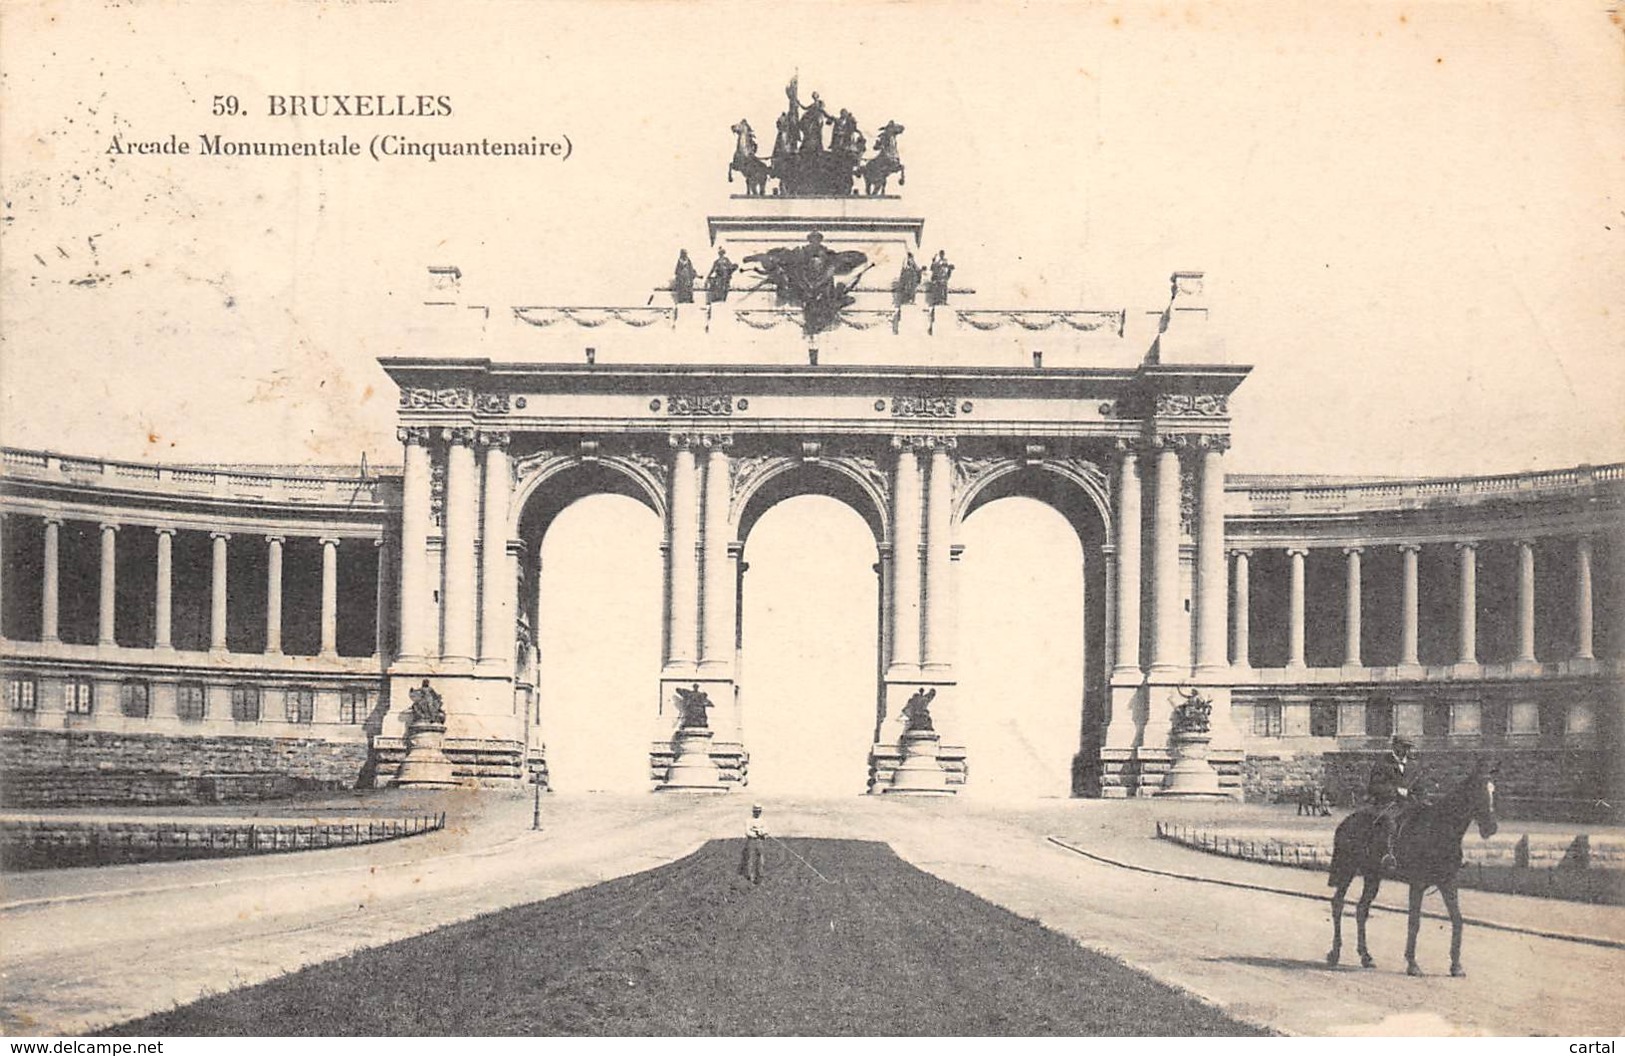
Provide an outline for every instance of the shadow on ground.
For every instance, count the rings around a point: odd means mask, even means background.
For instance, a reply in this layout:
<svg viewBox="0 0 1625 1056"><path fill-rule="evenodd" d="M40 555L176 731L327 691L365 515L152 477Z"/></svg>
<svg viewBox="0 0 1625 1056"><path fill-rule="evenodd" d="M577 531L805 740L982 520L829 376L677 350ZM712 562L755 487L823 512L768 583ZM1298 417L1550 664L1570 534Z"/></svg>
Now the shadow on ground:
<svg viewBox="0 0 1625 1056"><path fill-rule="evenodd" d="M903 863L884 843L799 839L769 843L766 880L755 888L737 874L743 841L712 841L685 859L657 869L485 916L111 1028L113 1035L385 1036L400 1035L1247 1035L1261 1033L1184 993Z"/></svg>

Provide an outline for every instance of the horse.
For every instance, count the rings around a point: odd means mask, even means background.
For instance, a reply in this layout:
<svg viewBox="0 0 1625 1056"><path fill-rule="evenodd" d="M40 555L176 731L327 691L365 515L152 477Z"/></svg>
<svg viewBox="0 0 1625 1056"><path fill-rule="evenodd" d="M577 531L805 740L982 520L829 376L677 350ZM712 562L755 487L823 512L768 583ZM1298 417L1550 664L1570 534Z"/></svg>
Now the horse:
<svg viewBox="0 0 1625 1056"><path fill-rule="evenodd" d="M732 182L734 172L738 171L744 176L747 188L747 196L764 196L766 183L770 170L769 164L756 156L757 143L752 129L747 121L743 120L729 129L736 135L736 148L728 170L728 182Z"/></svg>
<svg viewBox="0 0 1625 1056"><path fill-rule="evenodd" d="M1463 924L1458 899L1457 874L1462 864L1461 844L1469 823L1476 822L1481 836L1487 840L1496 833L1494 770L1488 760L1481 760L1460 784L1436 802L1411 807L1401 816L1393 848L1397 864L1393 874L1409 884L1409 913L1405 956L1408 976L1424 975L1415 958L1423 897L1429 887L1438 887L1452 922L1450 975L1466 976L1460 957ZM1359 956L1364 969L1375 966L1366 943L1366 920L1382 882L1386 838L1375 811L1367 809L1350 815L1337 826L1327 886L1335 888L1332 898L1333 945L1325 961L1333 967L1339 963L1342 942L1341 925L1346 892L1357 874L1364 880L1356 912Z"/></svg>
<svg viewBox="0 0 1625 1056"><path fill-rule="evenodd" d="M886 194L889 177L894 172L898 174L900 184L906 182L905 168L895 155L880 153L857 169L864 179L866 196L881 196Z"/></svg>

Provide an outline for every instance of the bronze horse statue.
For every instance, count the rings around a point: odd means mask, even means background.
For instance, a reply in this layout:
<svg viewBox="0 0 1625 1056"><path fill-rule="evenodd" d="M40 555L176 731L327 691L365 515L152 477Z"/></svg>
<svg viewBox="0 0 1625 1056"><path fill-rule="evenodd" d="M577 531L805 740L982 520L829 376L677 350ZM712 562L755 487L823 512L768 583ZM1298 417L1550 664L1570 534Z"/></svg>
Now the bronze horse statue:
<svg viewBox="0 0 1625 1056"><path fill-rule="evenodd" d="M1493 768L1488 760L1482 760L1462 782L1438 801L1406 808L1394 840L1395 876L1409 884L1409 906L1406 951L1407 975L1424 975L1415 958L1423 897L1429 887L1438 887L1452 923L1450 975L1460 977L1466 974L1460 958L1463 923L1458 900L1457 874L1462 864L1462 840L1470 823L1476 822L1481 836L1488 840L1499 829L1495 816ZM1342 943L1341 925L1346 894L1356 874L1364 880L1356 911L1358 950L1363 968L1375 966L1366 943L1366 921L1383 879L1382 860L1387 848L1382 826L1374 810L1361 810L1344 819L1336 829L1328 885L1334 888L1332 899L1333 941L1326 963L1338 965Z"/></svg>
<svg viewBox="0 0 1625 1056"><path fill-rule="evenodd" d="M729 129L736 135L736 148L728 170L728 179L731 184L735 170L745 177L747 196L763 196L770 169L769 164L756 156L757 141L747 120L742 120Z"/></svg>

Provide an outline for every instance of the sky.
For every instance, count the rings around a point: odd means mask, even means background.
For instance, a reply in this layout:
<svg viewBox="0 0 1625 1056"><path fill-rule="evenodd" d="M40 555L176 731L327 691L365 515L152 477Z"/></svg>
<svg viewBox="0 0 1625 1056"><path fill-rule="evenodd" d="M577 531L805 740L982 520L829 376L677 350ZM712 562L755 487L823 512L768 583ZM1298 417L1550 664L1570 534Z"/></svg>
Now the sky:
<svg viewBox="0 0 1625 1056"><path fill-rule="evenodd" d="M767 130L790 74L873 129L890 118L904 124L905 202L926 219L926 249L947 248L980 307L1160 309L1172 270L1205 270L1213 322L1232 360L1255 366L1236 396L1231 472L1414 475L1483 473L1625 460L1625 254L1625 89L1621 18L1595 3L823 4L26 3L0 2L0 395L0 438L6 445L166 462L397 463L393 391L376 358L411 353L429 265L458 265L468 296L494 304L638 304L668 275L675 247L705 248L705 215L728 209L729 126L743 116ZM279 139L385 131L435 138L570 138L570 160L245 159L108 155L111 139L196 141L200 133ZM294 120L265 114L271 93L422 93L451 99L451 118ZM247 115L211 117L214 96L236 95Z"/></svg>

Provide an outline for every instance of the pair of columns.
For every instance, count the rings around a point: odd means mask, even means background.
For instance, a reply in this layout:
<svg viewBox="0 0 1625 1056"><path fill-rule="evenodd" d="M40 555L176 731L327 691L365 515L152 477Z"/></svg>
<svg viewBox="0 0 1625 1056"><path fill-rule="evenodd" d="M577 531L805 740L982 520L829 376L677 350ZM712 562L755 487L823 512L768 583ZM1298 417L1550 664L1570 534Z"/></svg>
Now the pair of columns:
<svg viewBox="0 0 1625 1056"><path fill-rule="evenodd" d="M892 492L892 544L889 553L883 552L883 601L888 679L906 681L917 675L944 675L951 670L954 611L952 575L952 503L955 438L942 436L899 436L892 441L896 456Z"/></svg>
<svg viewBox="0 0 1625 1056"><path fill-rule="evenodd" d="M509 432L460 426L437 430L426 427L402 427L397 434L404 446L402 533L400 568L400 657L422 661L435 658L456 663L474 663L498 671L511 670L514 650L513 637L516 576L508 544L508 514L513 490ZM432 636L428 543L432 519L431 442L444 440L445 458L441 614L441 641L436 649ZM483 454L483 474L477 463L477 450Z"/></svg>
<svg viewBox="0 0 1625 1056"><path fill-rule="evenodd" d="M1225 649L1227 614L1225 590L1223 453L1230 447L1227 435L1158 434L1148 445L1155 464L1151 516L1150 646L1149 672L1153 679L1175 681L1194 673L1221 673L1228 665ZM1139 443L1122 440L1117 482L1114 569L1116 597L1113 681L1125 685L1139 682L1145 667L1141 653L1143 592L1141 543L1144 529ZM1196 476L1196 505L1192 527L1196 545L1193 607L1194 636L1185 618L1180 586L1181 506L1184 469L1181 453L1189 451ZM1194 659L1188 645L1194 637Z"/></svg>
<svg viewBox="0 0 1625 1056"><path fill-rule="evenodd" d="M669 591L666 636L666 665L720 674L731 669L734 660L737 622L737 551L732 546L729 511L732 491L731 464L727 451L733 440L728 433L674 434L669 438L673 451L666 547Z"/></svg>
<svg viewBox="0 0 1625 1056"><path fill-rule="evenodd" d="M1476 541L1455 542L1458 557L1458 665L1477 665ZM1400 611L1401 623L1399 667L1419 667L1419 543L1399 544L1402 568ZM1518 540L1518 642L1516 664L1535 664L1535 568L1533 540ZM1362 666L1362 547L1342 547L1345 558L1345 666ZM1576 540L1576 660L1594 659L1592 573L1592 550L1589 538L1582 536ZM1286 550L1290 560L1288 668L1305 667L1305 564L1308 548L1294 547ZM1249 552L1236 550L1233 582L1235 614L1234 662L1238 666L1247 667L1250 647Z"/></svg>
<svg viewBox="0 0 1625 1056"><path fill-rule="evenodd" d="M154 585L155 649L172 649L173 573L173 539L177 529L158 526ZM45 517L44 524L41 611L41 641L59 642L59 587L61 518ZM117 534L121 526L111 522L100 523L100 561L98 623L98 645L115 646L116 610ZM212 544L211 562L210 651L223 652L227 649L228 545L232 533L218 531L210 533ZM267 560L266 653L281 653L282 609L282 536L269 535ZM338 538L322 537L321 656L336 656L336 571Z"/></svg>

